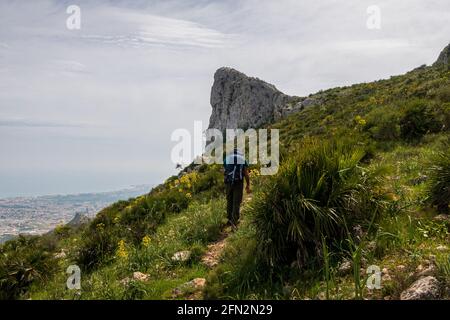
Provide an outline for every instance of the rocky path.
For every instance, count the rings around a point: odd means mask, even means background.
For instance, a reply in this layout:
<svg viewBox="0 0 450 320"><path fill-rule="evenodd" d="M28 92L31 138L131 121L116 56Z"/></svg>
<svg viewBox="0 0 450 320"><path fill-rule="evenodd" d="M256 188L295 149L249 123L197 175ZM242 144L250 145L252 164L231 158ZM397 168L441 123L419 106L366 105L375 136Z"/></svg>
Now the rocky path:
<svg viewBox="0 0 450 320"><path fill-rule="evenodd" d="M209 245L208 245L206 253L205 253L201 259L202 263L208 267L209 268L214 268L219 262L220 257L226 245L226 241L228 237L231 232L231 228L227 227L229 228L224 229L221 234L219 240Z"/></svg>
<svg viewBox="0 0 450 320"><path fill-rule="evenodd" d="M218 240L212 243L207 246L207 250L201 258L201 262L210 269L212 269L218 265L220 261L221 256L226 246L227 240L230 235L233 231L231 227L227 227L222 230ZM202 293L203 289L206 284L206 278L196 278L182 285L183 288L174 288L172 298L177 298L181 297L186 289L190 289L191 293L185 298L188 300L197 300L202 299L203 295ZM244 198L242 206L252 199L252 195L248 195Z"/></svg>
<svg viewBox="0 0 450 320"><path fill-rule="evenodd" d="M210 268L214 268L220 261L220 257L223 251L226 246L226 242L229 236L232 232L231 227L227 227L222 231L220 236L218 240L212 244L208 245L208 249L201 259L203 264ZM247 203L252 199L252 194L245 196L242 205L243 207Z"/></svg>

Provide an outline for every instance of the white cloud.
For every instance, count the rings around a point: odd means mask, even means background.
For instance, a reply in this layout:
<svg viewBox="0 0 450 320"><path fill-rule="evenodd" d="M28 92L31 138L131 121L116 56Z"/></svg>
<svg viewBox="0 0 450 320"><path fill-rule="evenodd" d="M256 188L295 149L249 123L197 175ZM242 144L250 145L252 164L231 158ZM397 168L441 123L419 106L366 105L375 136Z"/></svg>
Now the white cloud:
<svg viewBox="0 0 450 320"><path fill-rule="evenodd" d="M450 6L448 0L421 0L377 1L382 13L381 30L366 29L367 6L376 4L369 0L325 1L269 0L226 1L186 0L137 1L77 1L82 13L81 30L66 30L66 1L39 0L35 1L0 1L0 120L0 141L1 159L0 184L29 172L50 174L71 183L71 173L78 171L78 179L86 179L86 185L96 186L97 181L121 181L125 185L159 182L145 179L161 179L175 172L170 162L171 132L178 127L192 128L194 120L203 120L206 125L210 114L209 97L214 71L221 66L230 66L272 83L288 94L304 95L326 88L379 79L405 72L424 63L433 63L442 48L449 43L450 25L448 21ZM2 179L7 172L9 180ZM122 178L113 179L114 173Z"/></svg>
<svg viewBox="0 0 450 320"><path fill-rule="evenodd" d="M229 42L233 41L233 36L225 34L197 23L185 20L168 18L150 14L132 13L119 11L115 9L112 15L105 16L104 24L120 23L133 26L132 30L127 33L119 32L112 34L86 34L79 36L83 40L98 42L126 47L141 48L147 46L170 47L181 48L186 47L219 48L229 46Z"/></svg>

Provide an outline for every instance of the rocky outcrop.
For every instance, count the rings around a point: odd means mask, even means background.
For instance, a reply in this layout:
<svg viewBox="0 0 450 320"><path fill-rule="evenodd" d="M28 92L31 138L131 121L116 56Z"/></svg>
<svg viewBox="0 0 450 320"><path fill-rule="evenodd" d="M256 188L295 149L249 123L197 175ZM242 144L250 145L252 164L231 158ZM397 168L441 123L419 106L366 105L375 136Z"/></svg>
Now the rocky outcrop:
<svg viewBox="0 0 450 320"><path fill-rule="evenodd" d="M214 82L211 92L211 100L212 112L209 124L209 128L215 128L220 130L240 128L240 129L257 128L277 120L293 112L299 111L304 107L302 103L306 98L293 97L286 95L280 91L274 86L259 79L250 77L234 69L225 67L217 70L214 76ZM307 102L309 106L313 101L308 100Z"/></svg>
<svg viewBox="0 0 450 320"><path fill-rule="evenodd" d="M77 227L81 226L90 222L90 218L85 215L81 213L76 213L74 217L67 223L67 226L74 227L76 228Z"/></svg>
<svg viewBox="0 0 450 320"><path fill-rule="evenodd" d="M440 290L440 286L438 281L435 277L431 276L427 276L421 278L415 282L407 289L401 293L400 300L430 300L439 298Z"/></svg>
<svg viewBox="0 0 450 320"><path fill-rule="evenodd" d="M281 119L288 115L299 111L305 108L313 107L321 104L324 97L319 93L310 96L306 98L286 95L280 91L273 85L254 77L249 77L243 73L231 68L223 67L216 71L212 88L210 101L212 108L212 112L209 123L209 128L215 128L220 130L240 128L241 129L258 128ZM433 66L441 68L449 68L450 64L450 44L443 49ZM421 177L416 183L420 183L427 177Z"/></svg>
<svg viewBox="0 0 450 320"><path fill-rule="evenodd" d="M449 68L450 62L450 44L449 44L442 50L438 58L434 64L432 66L443 67Z"/></svg>

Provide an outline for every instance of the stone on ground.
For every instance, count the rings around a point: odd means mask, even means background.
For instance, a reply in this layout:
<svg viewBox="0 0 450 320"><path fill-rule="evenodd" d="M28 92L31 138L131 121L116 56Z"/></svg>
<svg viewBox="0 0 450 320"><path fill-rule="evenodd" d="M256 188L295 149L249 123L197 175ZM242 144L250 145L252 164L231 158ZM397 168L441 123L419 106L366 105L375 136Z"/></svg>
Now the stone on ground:
<svg viewBox="0 0 450 320"><path fill-rule="evenodd" d="M191 280L172 290L172 298L179 298L186 295L186 299L190 300L197 299L201 298L202 293L202 289L205 287L206 283L206 279L204 278L196 278L192 280Z"/></svg>
<svg viewBox="0 0 450 320"><path fill-rule="evenodd" d="M140 281L148 281L149 279L149 275L139 272L134 272L133 275L133 280Z"/></svg>
<svg viewBox="0 0 450 320"><path fill-rule="evenodd" d="M190 256L191 256L191 252L187 250L183 251L177 252L171 257L172 261L175 261L184 262L188 260L189 260Z"/></svg>
<svg viewBox="0 0 450 320"><path fill-rule="evenodd" d="M420 279L416 281L407 289L402 292L400 296L400 300L431 300L439 298L439 293L440 289L439 282L435 277L431 276L420 278Z"/></svg>

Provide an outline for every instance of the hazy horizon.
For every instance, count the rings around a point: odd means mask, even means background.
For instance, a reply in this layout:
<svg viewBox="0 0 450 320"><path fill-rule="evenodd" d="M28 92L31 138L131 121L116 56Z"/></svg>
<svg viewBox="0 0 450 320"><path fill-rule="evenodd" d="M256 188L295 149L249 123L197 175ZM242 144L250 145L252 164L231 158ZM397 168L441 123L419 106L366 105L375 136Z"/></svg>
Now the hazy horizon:
<svg viewBox="0 0 450 320"><path fill-rule="evenodd" d="M342 2L332 0L320 1L229 1L199 0L133 1L123 0L73 1L39 0L34 2L4 1L0 5L0 198L20 196L93 192L122 189L132 185L147 184L156 185L177 172L170 160L170 152L175 143L171 142L170 135L177 127L192 130L194 121L201 120L207 126L211 110L209 96L215 70L223 66L229 66L273 84L286 94L305 96L323 89L377 80L404 73L423 64L431 64L450 41L449 4L448 0L378 1L354 0ZM73 3L81 7L81 30L70 30L66 28L67 7ZM377 4L381 11L381 30L367 29L367 7Z"/></svg>
<svg viewBox="0 0 450 320"><path fill-rule="evenodd" d="M50 179L45 193L39 191L43 189L38 189L31 185L32 189L22 189L20 193L10 193L6 192L0 194L0 200L10 199L17 198L22 198L50 196L62 196L73 195L86 194L107 193L126 190L132 189L134 187L147 187L148 191L160 182L155 183L157 184L144 183L132 184L128 185L124 184L118 184L110 183L100 184L95 187L91 188L87 188L82 185L75 184L72 188L65 188L55 182L55 180ZM60 182L57 179L56 182ZM30 179L29 175L27 178ZM161 183L164 181L160 181Z"/></svg>

